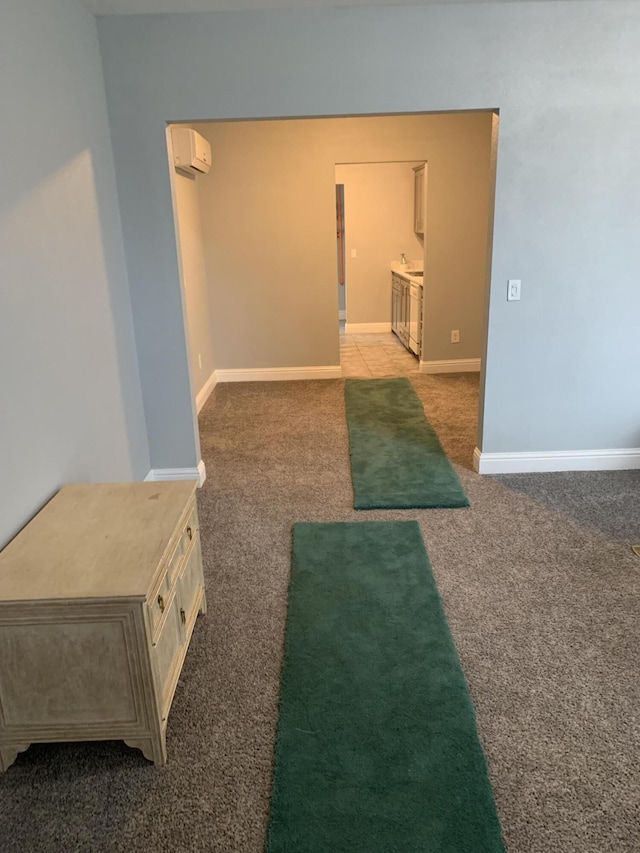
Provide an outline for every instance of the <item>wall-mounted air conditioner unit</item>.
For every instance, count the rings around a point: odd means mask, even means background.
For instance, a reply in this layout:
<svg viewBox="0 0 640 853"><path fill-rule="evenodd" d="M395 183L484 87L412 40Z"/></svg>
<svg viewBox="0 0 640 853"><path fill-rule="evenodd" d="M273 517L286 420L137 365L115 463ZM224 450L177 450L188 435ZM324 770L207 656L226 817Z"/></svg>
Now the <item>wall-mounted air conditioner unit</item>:
<svg viewBox="0 0 640 853"><path fill-rule="evenodd" d="M186 127L171 127L174 162L176 169L191 174L195 172L208 173L211 165L211 150L209 142L194 130Z"/></svg>

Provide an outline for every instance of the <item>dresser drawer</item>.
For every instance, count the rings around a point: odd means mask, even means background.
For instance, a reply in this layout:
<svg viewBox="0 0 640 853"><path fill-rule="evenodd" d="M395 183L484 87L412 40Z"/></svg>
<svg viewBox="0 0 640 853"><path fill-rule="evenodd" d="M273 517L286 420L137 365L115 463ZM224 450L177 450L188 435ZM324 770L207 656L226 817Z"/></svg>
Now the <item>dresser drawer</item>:
<svg viewBox="0 0 640 853"><path fill-rule="evenodd" d="M178 679L184 646L184 630L181 611L175 590L168 600L160 634L152 647L152 658L154 663L157 685L159 692L160 704L163 722L166 719Z"/></svg>
<svg viewBox="0 0 640 853"><path fill-rule="evenodd" d="M188 517L183 535L183 541L185 546L185 550L187 549L190 542L192 541L199 529L199 525L196 505L194 502Z"/></svg>
<svg viewBox="0 0 640 853"><path fill-rule="evenodd" d="M194 504L191 508L186 521L182 527L177 543L167 565L167 572L169 580L169 586L173 587L177 577L181 573L185 556L198 529L198 525L197 510Z"/></svg>
<svg viewBox="0 0 640 853"><path fill-rule="evenodd" d="M188 634L197 615L201 597L200 593L203 588L203 576L199 535L197 530L194 535L194 539L182 572L178 580L178 593L181 604L181 615Z"/></svg>
<svg viewBox="0 0 640 853"><path fill-rule="evenodd" d="M167 563L166 575L169 588L173 588L176 580L181 571L186 548L185 544L186 538L186 532L182 531L177 543Z"/></svg>
<svg viewBox="0 0 640 853"><path fill-rule="evenodd" d="M153 642L155 642L166 617L166 613L172 591L172 585L169 581L169 575L165 572L159 584L150 598L147 602Z"/></svg>

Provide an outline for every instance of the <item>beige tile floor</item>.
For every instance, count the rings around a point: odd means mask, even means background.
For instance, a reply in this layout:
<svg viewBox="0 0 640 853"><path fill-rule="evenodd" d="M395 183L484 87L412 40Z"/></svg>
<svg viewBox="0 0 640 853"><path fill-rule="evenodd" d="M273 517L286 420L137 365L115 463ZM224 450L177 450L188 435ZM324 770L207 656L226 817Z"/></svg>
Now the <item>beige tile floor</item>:
<svg viewBox="0 0 640 853"><path fill-rule="evenodd" d="M342 373L343 377L376 378L392 376L407 376L419 372L418 359L407 350L392 332L380 334L340 334L340 350Z"/></svg>

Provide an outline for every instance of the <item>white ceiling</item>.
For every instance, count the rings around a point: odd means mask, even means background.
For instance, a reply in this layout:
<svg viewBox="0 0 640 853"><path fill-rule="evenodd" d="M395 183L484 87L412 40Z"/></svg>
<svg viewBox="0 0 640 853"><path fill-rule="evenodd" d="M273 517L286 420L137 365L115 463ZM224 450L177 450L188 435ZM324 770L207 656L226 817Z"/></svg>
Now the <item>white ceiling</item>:
<svg viewBox="0 0 640 853"><path fill-rule="evenodd" d="M487 2L487 0L81 0L86 6L97 15L194 12L289 8L322 8L356 6L392 6L396 5L413 6L428 5L432 3L464 3ZM529 0L491 0L491 2L529 2ZM553 2L556 0L545 0L545 2Z"/></svg>

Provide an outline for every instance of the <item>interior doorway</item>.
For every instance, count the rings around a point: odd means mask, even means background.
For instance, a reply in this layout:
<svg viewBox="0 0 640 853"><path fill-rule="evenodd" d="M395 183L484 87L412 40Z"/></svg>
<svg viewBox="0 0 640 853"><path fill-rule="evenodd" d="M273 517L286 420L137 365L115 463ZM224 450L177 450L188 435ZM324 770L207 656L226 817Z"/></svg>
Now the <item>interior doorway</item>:
<svg viewBox="0 0 640 853"><path fill-rule="evenodd" d="M387 149L388 159L378 161L335 164L336 187L340 189L339 213L341 237L338 246L344 257L344 276L341 288L345 293L346 322L341 324L341 364L343 376L360 378L407 375L419 372L419 360L422 344L422 298L424 263L424 182L416 183L416 170L425 170L425 161L406 161L392 159L395 148L390 144Z"/></svg>
<svg viewBox="0 0 640 853"><path fill-rule="evenodd" d="M345 311L345 335L386 335L386 353L398 375L406 373L479 372L484 353L493 207L493 112L397 115L333 118L196 122L192 126L212 144L211 174L195 182L194 204L199 205L201 230L179 227L175 210L177 232L199 240L199 274L204 270L208 304L204 310L189 310L190 284L182 280L189 335L208 337L214 362L208 379L205 353L199 345L191 345L193 395L200 403L218 382L290 379L337 378L342 375L338 316ZM349 232L354 218L348 182L336 172L337 168L402 167L408 174L406 203L369 203L370 213L385 207L405 222L411 236L384 250L384 281L378 294L357 286L357 270L364 281L372 281L365 268L371 256ZM402 264L403 253L412 273L423 272L422 332L414 318L408 323L423 344L418 361L392 332L392 263ZM428 228L418 235L415 224L414 168L428 161L433 178L425 192L429 199ZM391 230L391 225L378 230L375 242L382 248ZM182 263L181 276L189 275L189 263ZM193 317L201 324L192 334Z"/></svg>

